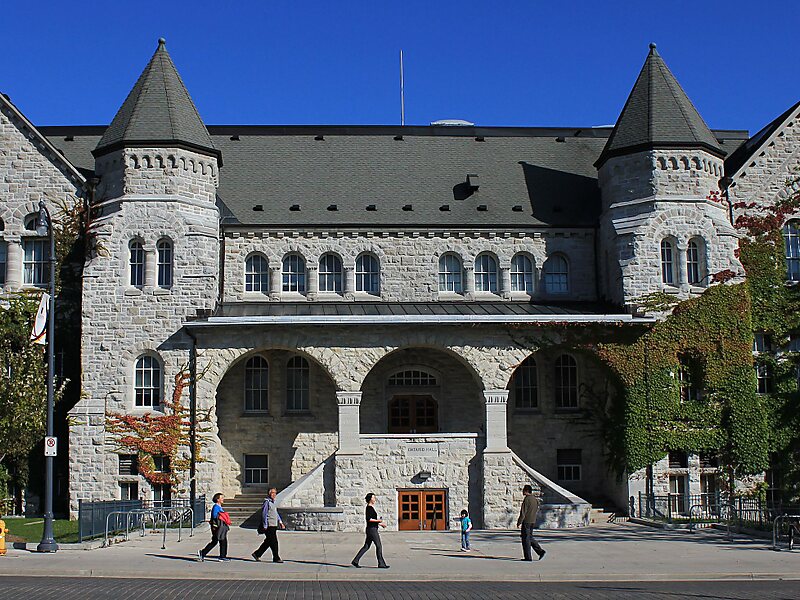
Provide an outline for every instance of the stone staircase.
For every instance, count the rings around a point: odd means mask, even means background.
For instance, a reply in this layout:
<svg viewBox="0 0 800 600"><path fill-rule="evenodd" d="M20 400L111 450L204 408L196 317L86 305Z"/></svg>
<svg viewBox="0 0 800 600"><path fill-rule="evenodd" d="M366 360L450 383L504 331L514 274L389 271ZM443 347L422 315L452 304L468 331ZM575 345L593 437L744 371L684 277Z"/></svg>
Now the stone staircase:
<svg viewBox="0 0 800 600"><path fill-rule="evenodd" d="M261 507L266 496L266 490L261 490L257 492L248 492L238 495L231 499L226 499L224 506L225 510L229 513L231 520L233 526L241 526L247 528L257 528L259 524Z"/></svg>

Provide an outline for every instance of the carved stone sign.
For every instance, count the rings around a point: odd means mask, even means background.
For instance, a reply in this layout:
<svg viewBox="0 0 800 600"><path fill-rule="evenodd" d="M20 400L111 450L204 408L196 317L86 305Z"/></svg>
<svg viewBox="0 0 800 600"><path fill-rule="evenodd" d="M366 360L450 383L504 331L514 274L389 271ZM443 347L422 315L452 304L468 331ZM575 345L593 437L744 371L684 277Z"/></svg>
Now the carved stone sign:
<svg viewBox="0 0 800 600"><path fill-rule="evenodd" d="M437 443L408 442L406 445L406 454L408 458L438 459L439 455L439 444Z"/></svg>

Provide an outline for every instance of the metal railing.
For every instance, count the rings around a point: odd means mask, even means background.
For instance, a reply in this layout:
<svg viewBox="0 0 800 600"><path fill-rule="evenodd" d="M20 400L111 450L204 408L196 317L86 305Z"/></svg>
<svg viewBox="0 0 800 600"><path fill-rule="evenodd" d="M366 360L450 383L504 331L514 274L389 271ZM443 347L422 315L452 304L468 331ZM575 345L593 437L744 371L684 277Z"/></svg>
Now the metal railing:
<svg viewBox="0 0 800 600"><path fill-rule="evenodd" d="M140 537L145 536L148 522L152 523L152 531L155 532L158 525L162 523L162 549L166 549L166 541L167 531L171 525L178 524L178 542L182 541L183 522L187 519L190 524L194 523L194 510L190 507L163 507L159 508L137 509L130 511L114 511L107 516L105 534L103 546L110 546L109 534L121 530L120 522L123 515L125 519L125 541L129 540L130 529L141 527ZM110 527L112 516L117 524L114 530ZM193 537L193 527L189 527L189 536Z"/></svg>
<svg viewBox="0 0 800 600"><path fill-rule="evenodd" d="M79 542L104 535L107 540L109 533L116 533L130 528L126 518L122 518L122 515L142 513L144 511L177 511L190 509L191 521L191 529L205 521L206 509L206 499L204 495L197 498L191 507L189 499L183 498L178 498L165 502L157 502L158 506L153 506L151 502L139 500L87 501L79 499L78 522L79 520L78 533ZM116 518L110 519L113 513ZM134 528L139 526L138 520Z"/></svg>
<svg viewBox="0 0 800 600"><path fill-rule="evenodd" d="M781 549L779 545L782 537L788 538L788 549L793 550L796 537L800 537L800 514L784 514L776 517L773 523L773 533L772 537L773 543L773 550L777 551Z"/></svg>

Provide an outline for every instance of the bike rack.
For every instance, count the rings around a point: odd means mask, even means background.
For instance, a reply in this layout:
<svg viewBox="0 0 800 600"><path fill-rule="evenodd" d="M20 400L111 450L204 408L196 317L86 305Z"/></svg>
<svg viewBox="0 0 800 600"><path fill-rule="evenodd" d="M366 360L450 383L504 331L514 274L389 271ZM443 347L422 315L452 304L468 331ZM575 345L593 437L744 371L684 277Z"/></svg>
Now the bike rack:
<svg viewBox="0 0 800 600"><path fill-rule="evenodd" d="M780 522L792 519L800 521L800 515L796 514L786 514L775 517L773 524L773 550L777 551L781 550L778 546L779 532L778 534ZM790 535L789 550L793 550L793 536L790 530Z"/></svg>
<svg viewBox="0 0 800 600"><path fill-rule="evenodd" d="M135 509L128 511L113 511L107 515L105 534L103 545L106 548L109 544L109 530L110 520L113 515L126 515L125 542L129 539L131 521L132 517L139 517L141 521L141 530L140 537L146 536L147 521L144 517L153 517L153 532L158 524L163 520L163 526L162 549L166 549L166 534L170 523L178 523L178 544L182 541L183 520L188 516L190 525L194 523L194 512L192 507L167 507L165 508ZM193 537L193 527L189 526L189 537Z"/></svg>

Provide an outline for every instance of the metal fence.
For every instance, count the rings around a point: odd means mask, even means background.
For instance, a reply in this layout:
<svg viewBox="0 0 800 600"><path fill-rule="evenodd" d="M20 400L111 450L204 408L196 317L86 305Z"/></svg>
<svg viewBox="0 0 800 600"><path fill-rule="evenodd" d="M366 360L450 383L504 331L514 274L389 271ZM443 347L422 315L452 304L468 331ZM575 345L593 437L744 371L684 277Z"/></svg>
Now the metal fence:
<svg viewBox="0 0 800 600"><path fill-rule="evenodd" d="M199 496L192 504L188 498L178 498L167 501L156 502L139 500L125 500L93 501L79 500L78 517L78 542L105 535L109 516L113 515L109 531L120 531L125 530L127 519L123 518L127 513L148 508L193 508L193 518L192 527L195 527L206 520L206 496Z"/></svg>

